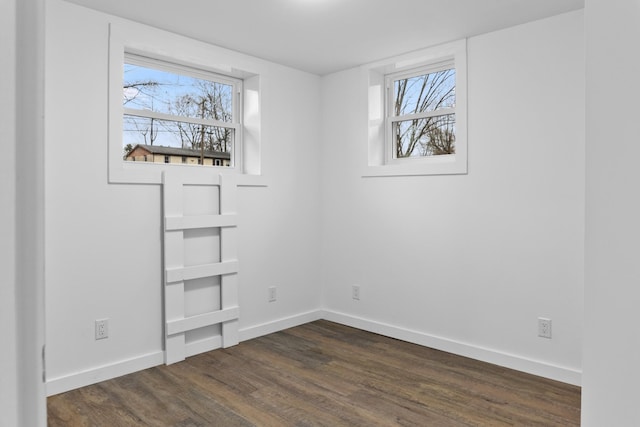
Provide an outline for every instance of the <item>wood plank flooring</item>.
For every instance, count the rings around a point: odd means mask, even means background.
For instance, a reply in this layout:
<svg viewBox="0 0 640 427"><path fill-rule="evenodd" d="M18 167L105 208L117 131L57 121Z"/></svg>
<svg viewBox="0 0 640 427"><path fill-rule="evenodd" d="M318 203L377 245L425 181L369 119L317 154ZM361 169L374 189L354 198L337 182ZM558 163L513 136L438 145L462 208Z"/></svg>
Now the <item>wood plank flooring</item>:
<svg viewBox="0 0 640 427"><path fill-rule="evenodd" d="M50 427L71 426L402 426L578 426L580 421L580 388L351 328L326 321L318 321L241 343L237 346L198 355L173 365L156 367L48 398L48 421Z"/></svg>

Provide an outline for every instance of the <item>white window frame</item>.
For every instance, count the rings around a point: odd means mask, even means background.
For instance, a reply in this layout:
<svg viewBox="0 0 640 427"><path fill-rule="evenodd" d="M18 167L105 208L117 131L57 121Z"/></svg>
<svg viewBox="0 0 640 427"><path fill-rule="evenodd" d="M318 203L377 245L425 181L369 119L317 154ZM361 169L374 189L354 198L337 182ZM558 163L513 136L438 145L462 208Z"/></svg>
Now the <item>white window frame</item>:
<svg viewBox="0 0 640 427"><path fill-rule="evenodd" d="M467 81L466 40L459 40L364 66L363 71L367 82L368 110L368 140L365 166L362 175L366 177L386 176L431 175L467 174ZM449 155L427 156L417 156L398 159L394 159L392 128L392 122L413 118L451 114L452 110L456 117L456 153ZM455 109L445 109L408 116L393 117L393 81L404 76L416 76L454 67L456 82L456 102Z"/></svg>
<svg viewBox="0 0 640 427"><path fill-rule="evenodd" d="M393 125L396 123L410 120L456 114L456 107L442 108L441 109L397 116L394 114L395 94L394 85L396 81L430 74L455 68L454 60L448 60L440 63L436 63L405 71L388 74L385 78L385 96L386 100L385 111L385 140L386 164L390 164L417 161L421 161L425 156L413 156L400 159L396 157L396 143L393 133ZM453 155L442 155L446 157L450 157Z"/></svg>
<svg viewBox="0 0 640 427"><path fill-rule="evenodd" d="M258 61L232 51L137 23L118 19L109 24L109 57L108 72L109 90L108 119L108 182L123 184L161 184L163 171L177 169L186 181L207 184L216 180L220 172L236 174L238 186L264 186L268 185L261 172L261 89L266 68ZM123 119L125 110L122 100L123 69L126 55L134 55L154 62L153 69L168 63L170 67L184 67L191 72L199 70L243 82L238 105L239 113L233 115L239 119L234 146L235 154L233 167L209 167L178 163L160 164L127 161L123 159Z"/></svg>
<svg viewBox="0 0 640 427"><path fill-rule="evenodd" d="M178 122L198 124L209 126L221 127L234 130L234 136L230 154L230 165L224 168L236 169L236 164L240 164L241 155L243 126L242 115L242 98L243 80L204 70L130 53L125 51L124 63L130 64L181 75L228 85L232 87L233 97L232 104L232 122L224 122L212 119L205 119L183 116L179 116L157 112L151 110L130 108L123 106L123 115L130 115L139 117Z"/></svg>

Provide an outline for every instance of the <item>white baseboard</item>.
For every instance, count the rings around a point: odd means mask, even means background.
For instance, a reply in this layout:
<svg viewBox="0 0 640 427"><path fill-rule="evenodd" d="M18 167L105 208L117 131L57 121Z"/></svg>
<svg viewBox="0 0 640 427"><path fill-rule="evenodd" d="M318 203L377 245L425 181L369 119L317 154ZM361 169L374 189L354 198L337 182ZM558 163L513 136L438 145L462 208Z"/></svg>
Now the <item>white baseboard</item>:
<svg viewBox="0 0 640 427"><path fill-rule="evenodd" d="M193 342L189 342L185 344L185 357L191 357L191 356L210 351L221 348L222 346L222 338L220 335L200 340Z"/></svg>
<svg viewBox="0 0 640 427"><path fill-rule="evenodd" d="M401 340L485 362L524 372L574 385L581 385L581 371L570 368L554 365L516 355L506 353L461 342L456 341L394 326L325 309L322 313L322 318L330 321Z"/></svg>
<svg viewBox="0 0 640 427"><path fill-rule="evenodd" d="M423 333L330 310L314 310L308 312L245 328L239 331L240 342L248 340L314 321L323 319L386 336L505 367L575 385L581 385L581 371L530 359L523 357ZM46 383L47 397L159 365L164 364L164 351L158 351L153 353L76 373L50 379ZM206 351L210 347L220 347L220 340L199 342L192 345L190 354Z"/></svg>
<svg viewBox="0 0 640 427"><path fill-rule="evenodd" d="M240 341L244 341L248 340L269 334L300 325L322 319L323 311L321 310L314 310L308 312L280 319L247 328L241 329L239 332Z"/></svg>
<svg viewBox="0 0 640 427"><path fill-rule="evenodd" d="M111 379L124 375L164 364L164 351L159 351L145 355L67 375L48 379L46 383L46 394L50 396ZM244 341L321 319L322 310L316 310L250 327L239 331L240 341ZM221 347L221 340L219 336L207 340L203 340L188 344L187 349L187 356Z"/></svg>
<svg viewBox="0 0 640 427"><path fill-rule="evenodd" d="M46 395L50 396L111 379L124 375L160 365L164 363L164 351L159 351L153 353L121 361L111 364L59 377L48 379L46 383Z"/></svg>

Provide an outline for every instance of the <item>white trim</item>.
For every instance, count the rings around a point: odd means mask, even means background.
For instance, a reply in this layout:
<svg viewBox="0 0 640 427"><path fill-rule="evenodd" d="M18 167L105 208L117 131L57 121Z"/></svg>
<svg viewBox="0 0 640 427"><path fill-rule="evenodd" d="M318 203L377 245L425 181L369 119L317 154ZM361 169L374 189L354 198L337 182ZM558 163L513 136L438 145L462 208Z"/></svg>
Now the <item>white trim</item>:
<svg viewBox="0 0 640 427"><path fill-rule="evenodd" d="M244 174L238 174L236 177L238 187L267 187L270 185L268 180L262 175Z"/></svg>
<svg viewBox="0 0 640 427"><path fill-rule="evenodd" d="M387 120L390 123L395 123L417 119L421 119L426 118L443 116L450 115L455 115L456 111L455 107L449 107L441 109L403 115L399 116L393 115L388 117Z"/></svg>
<svg viewBox="0 0 640 427"><path fill-rule="evenodd" d="M166 320L166 335L173 335L183 333L200 328L212 325L220 324L229 321L238 319L239 315L239 306L228 308L174 320Z"/></svg>
<svg viewBox="0 0 640 427"><path fill-rule="evenodd" d="M221 335L215 336L192 342L185 342L185 357L190 357L202 353L222 348L223 340Z"/></svg>
<svg viewBox="0 0 640 427"><path fill-rule="evenodd" d="M126 64L141 66L147 68L155 68L166 72L189 76L193 78L226 84L232 86L242 82L240 78L228 76L233 74L233 69L229 67L222 69L218 66L211 69L204 69L198 66L190 65L185 65L166 59L160 60L147 56L149 52L136 53L135 49L126 49L124 59Z"/></svg>
<svg viewBox="0 0 640 427"><path fill-rule="evenodd" d="M397 339L481 361L574 385L581 385L582 371L571 368L555 365L549 363L470 344L399 327L330 310L324 310L321 318L334 322Z"/></svg>
<svg viewBox="0 0 640 427"><path fill-rule="evenodd" d="M165 270L165 279L167 284L202 278L206 277L226 275L230 274L237 273L239 269L239 262L235 260L206 264L178 267L167 267Z"/></svg>
<svg viewBox="0 0 640 427"><path fill-rule="evenodd" d="M222 335L221 342L224 348L238 344L238 320L239 316L237 274L239 266L237 258L237 235L235 225L220 228L220 262L209 264L187 265L185 259L184 229L165 227L162 243L165 276L163 286L165 333L164 347L166 365L184 360L186 356L199 348L211 349L206 343L192 346L187 350L186 344L187 332L210 325L221 324ZM220 275L220 309L187 317L185 310L185 281ZM162 198L165 223L181 218L185 215L184 208L184 186L198 184L181 181L179 177L165 172L163 176ZM220 174L218 178L220 215L235 216L237 211L236 200L237 187L234 174ZM208 228L215 228L218 221L211 221L211 215L204 215L197 223ZM210 222L203 225L203 221Z"/></svg>
<svg viewBox="0 0 640 427"><path fill-rule="evenodd" d="M46 382L46 390L47 396L50 396L86 386L132 373L160 365L164 363L164 351L158 351L152 353L123 360L110 364L50 379Z"/></svg>
<svg viewBox="0 0 640 427"><path fill-rule="evenodd" d="M447 70L455 69L455 56L451 55L450 57L444 57L440 60L435 61L426 59L416 62L414 68L407 69L407 67L399 67L396 62L396 69L401 70L387 74L387 87L389 88L395 81L407 78L415 77Z"/></svg>
<svg viewBox="0 0 640 427"><path fill-rule="evenodd" d="M266 335L311 322L323 319L323 310L314 310L308 312L299 314L269 322L249 327L249 328L240 329L239 333L240 337L240 341L245 341L262 336Z"/></svg>
<svg viewBox="0 0 640 427"><path fill-rule="evenodd" d="M164 351L158 351L152 353L81 371L49 379L46 384L46 395L50 396L90 385L164 364ZM323 319L321 310L315 310L242 329L239 332L240 341L245 341L318 320ZM186 356L188 357L202 352L221 348L222 341L220 335L206 339L186 343Z"/></svg>
<svg viewBox="0 0 640 427"><path fill-rule="evenodd" d="M15 205L11 204L2 209L15 208L14 241L14 282L7 281L13 274L4 274L2 286L15 286L15 323L3 324L3 332L7 327L16 329L8 334L3 333L3 351L15 351L15 377L7 376L10 384L17 380L14 403L17 422L19 426L45 426L47 422L45 371L45 232L45 176L44 172L45 132L45 80L46 38L45 23L47 15L45 0L18 0L9 7L2 7L3 12L13 10L15 21L9 23L9 29L14 31L15 49L3 53L4 68L13 67L14 71L2 75L15 85L8 97L8 101L15 101L14 121L8 132L15 138L1 144L14 145L6 155L8 163L14 162L14 178L7 183L15 186ZM1 382L5 382L4 372L0 372ZM1 409L11 409L0 404Z"/></svg>
<svg viewBox="0 0 640 427"><path fill-rule="evenodd" d="M213 127L221 127L227 129L232 129L237 132L241 129L241 124L238 123L224 122L218 120L197 118L185 116L177 116L165 113L157 112L150 110L142 110L130 108L123 108L123 114L126 115L144 118L151 118L159 120L202 125Z"/></svg>
<svg viewBox="0 0 640 427"><path fill-rule="evenodd" d="M485 362L574 385L581 386L582 372L578 370L470 344L363 318L331 310L318 309L245 328L239 330L239 341L245 341L319 320L326 320L374 333ZM53 395L164 364L164 351L156 352L48 380L46 386L47 397ZM221 336L208 339L187 343L186 357L205 351L221 348Z"/></svg>
<svg viewBox="0 0 640 427"><path fill-rule="evenodd" d="M204 228L219 227L232 227L237 226L238 214L224 214L220 215L209 215L165 217L165 231L182 230L188 230Z"/></svg>

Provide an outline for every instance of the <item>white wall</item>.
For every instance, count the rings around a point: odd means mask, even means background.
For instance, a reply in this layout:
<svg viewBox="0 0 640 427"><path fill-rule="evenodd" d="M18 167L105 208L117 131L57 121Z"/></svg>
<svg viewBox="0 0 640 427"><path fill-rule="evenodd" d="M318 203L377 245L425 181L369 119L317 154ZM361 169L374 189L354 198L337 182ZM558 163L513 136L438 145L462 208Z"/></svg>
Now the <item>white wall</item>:
<svg viewBox="0 0 640 427"><path fill-rule="evenodd" d="M4 350L0 352L0 410L0 425L17 425L17 340L16 305L15 236L15 199L16 173L15 162L16 118L15 114L16 58L15 34L16 30L16 0L0 2L0 53L5 60L3 68L3 77L0 81L0 91L3 95L0 99L0 141L4 141L2 147L6 161L0 169L0 269L3 273L3 279L0 285L0 323L3 327Z"/></svg>
<svg viewBox="0 0 640 427"><path fill-rule="evenodd" d="M262 70L262 170L270 186L239 189L241 339L245 339L315 318L322 304L328 318L443 349L575 383L580 382L584 220L584 67L582 12L572 13L469 39L469 175L392 178L363 178L358 175L366 152L366 92L360 68L321 78L243 55ZM108 22L116 18L57 0L47 2L46 101L46 304L49 393L60 391L159 363L162 346L160 238L160 187L151 185L107 185L107 82ZM553 340L537 338L536 319L540 316L553 318ZM94 341L94 319L110 318L110 338ZM267 287L278 286L278 302L267 303ZM361 285L361 301L351 300L351 284Z"/></svg>
<svg viewBox="0 0 640 427"><path fill-rule="evenodd" d="M46 272L47 364L50 393L158 363L158 356L162 349L160 219L160 187L152 185L107 185L107 87L108 23L113 17L56 0L47 2L46 183ZM319 95L320 81L319 77L243 55L243 61L249 61L262 71L262 170L269 184L267 188L245 187L239 189L239 233L241 338L245 339L309 319L304 314L317 312L320 303L319 260L320 233L320 211L317 198L320 182L319 147ZM109 318L109 339L94 341L94 319ZM268 286L278 286L278 302L268 304L267 291Z"/></svg>
<svg viewBox="0 0 640 427"><path fill-rule="evenodd" d="M638 337L638 307L640 303L640 264L638 260L638 242L640 238L640 203L638 197L640 174L638 163L640 156L638 106L640 95L640 56L638 52L638 41L640 37L640 7L638 2L619 0L587 0L585 8L587 70L586 75L587 121L586 168L586 236L585 317L584 368L582 424L586 426L640 426L640 411L638 407L640 375L640 341Z"/></svg>
<svg viewBox="0 0 640 427"><path fill-rule="evenodd" d="M323 191L322 195L323 217L322 270L323 301L328 317L367 329L578 384L581 370L584 213L584 84L583 13L579 11L469 39L468 44L468 113L469 175L378 178L362 178L359 174L366 155L367 128L366 87L361 69L353 69L323 77ZM537 317L553 319L553 340L537 338ZM360 301L351 299L351 285L361 285Z"/></svg>
<svg viewBox="0 0 640 427"><path fill-rule="evenodd" d="M353 123L365 101L352 85L358 82L355 70L329 76L323 80L323 165L322 256L326 308L371 320L369 326L383 322L417 331L429 340L433 334L492 350L579 370L580 315L581 165L581 13L575 13L471 39L470 43L470 175L446 177L363 179L357 176L359 141L367 133ZM105 117L105 17L56 1L49 1L47 127L48 233L47 310L50 376L70 374L160 348L159 320L157 275L128 267L128 257L119 255L116 241L141 253L142 264L156 268L147 252L158 252L155 224L138 231L129 225L126 203L131 202L150 217L157 214L157 188L106 186L106 166L100 161L106 152ZM635 194L637 150L634 107L640 91L635 40L639 39L638 7L626 1L586 0L587 67L587 130L585 327L583 391L583 425L637 425L638 344L635 317L640 272L634 251L640 232ZM294 182L314 173L315 140L300 126L294 126L287 138L273 140L273 150L265 148L265 164L270 157L275 182L269 189L244 188L240 207L245 214L243 257L252 259L252 266L243 264L243 306L251 307L242 324L247 327L299 312L288 298L305 296L300 304L313 309L316 285L307 285L314 272L312 241L319 239L313 228L319 201L313 197L314 178ZM0 169L3 279L0 307L6 342L15 340L15 319L12 227L15 167L11 161ZM15 2L2 2L0 50L7 61L1 84L0 112L2 139L12 141L13 39ZM16 358L11 350L0 352L0 425L16 425ZM93 318L104 313L121 325L110 342L98 350L91 338ZM535 340L534 318L540 314L554 318L554 340ZM313 77L272 66L307 92L317 94ZM282 286L279 305L264 305L261 296L272 282ZM98 156L72 162L55 149L70 146ZM402 262L403 241L410 250L427 252L426 259L410 254L424 268ZM274 256L271 241L282 236L296 248ZM288 149L286 170L276 169L276 146ZM388 218L401 212L415 223L394 228ZM354 282L363 285L361 302L351 302L349 286ZM283 194L288 190L312 205L308 208ZM273 118L281 125L297 123L287 115ZM550 128L538 141L540 121ZM292 267L291 260L304 262L303 268ZM538 70L542 85L529 75ZM305 159L304 163L292 166L290 159ZM306 113L318 113L310 101ZM285 88L284 77L273 84ZM74 290L74 279L84 285ZM504 75L504 67L517 72ZM313 120L305 124L317 130Z"/></svg>

